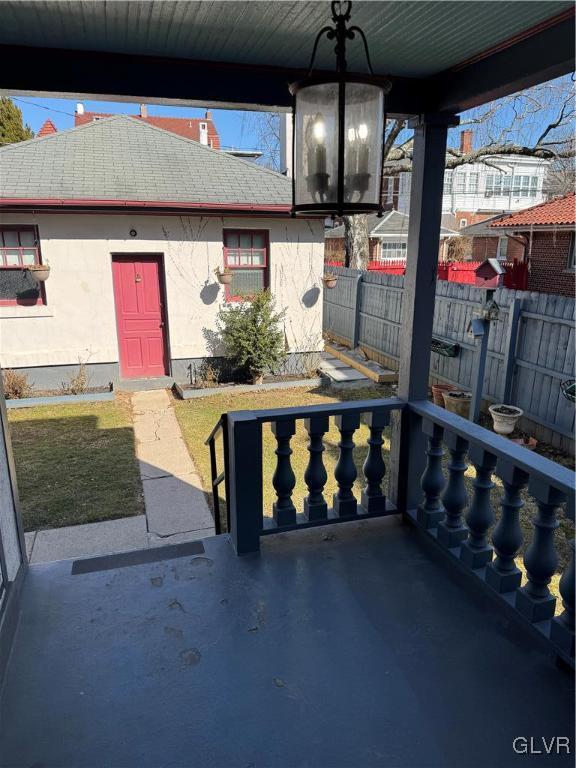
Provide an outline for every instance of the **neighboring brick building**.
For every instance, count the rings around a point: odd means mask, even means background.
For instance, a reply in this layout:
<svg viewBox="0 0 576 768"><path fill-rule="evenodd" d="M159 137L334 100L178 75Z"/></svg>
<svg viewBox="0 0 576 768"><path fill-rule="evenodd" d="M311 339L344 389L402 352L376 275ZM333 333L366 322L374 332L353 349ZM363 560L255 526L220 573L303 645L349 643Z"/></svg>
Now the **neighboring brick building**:
<svg viewBox="0 0 576 768"><path fill-rule="evenodd" d="M575 295L576 282L575 251L576 195L572 193L562 197L491 221L487 226L490 230L516 238L524 244L523 257L529 264L528 290L571 296Z"/></svg>
<svg viewBox="0 0 576 768"><path fill-rule="evenodd" d="M509 236L504 232L500 233L490 228L490 224L501 219L504 214L500 214L458 230L462 238L471 238L470 261L483 261L489 258L497 258L501 261L522 261L524 257L524 240Z"/></svg>

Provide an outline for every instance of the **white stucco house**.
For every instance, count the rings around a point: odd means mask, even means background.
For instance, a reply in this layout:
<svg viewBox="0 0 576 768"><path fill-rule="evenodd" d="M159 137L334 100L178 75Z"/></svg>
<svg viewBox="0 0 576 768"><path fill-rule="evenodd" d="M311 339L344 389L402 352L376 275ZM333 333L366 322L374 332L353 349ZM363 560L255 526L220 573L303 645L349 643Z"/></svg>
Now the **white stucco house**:
<svg viewBox="0 0 576 768"><path fill-rule="evenodd" d="M321 350L322 312L323 222L290 217L291 184L287 177L129 117L117 115L63 132L0 148L0 363L4 368L25 369L37 388L56 385L82 361L87 362L93 386L124 379L169 377L186 382L192 365L220 354L214 321L223 302L241 300L241 294L269 287L279 308L286 309L285 338L292 360ZM50 278L41 286L25 267L36 262L50 264ZM214 272L227 264L235 274L231 286L220 285Z"/></svg>

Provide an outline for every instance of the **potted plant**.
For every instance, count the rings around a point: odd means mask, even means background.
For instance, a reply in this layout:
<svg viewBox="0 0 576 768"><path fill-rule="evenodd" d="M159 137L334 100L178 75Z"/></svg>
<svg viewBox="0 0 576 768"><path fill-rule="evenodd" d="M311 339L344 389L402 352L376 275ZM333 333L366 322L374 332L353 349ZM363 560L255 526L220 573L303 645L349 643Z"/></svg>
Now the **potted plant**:
<svg viewBox="0 0 576 768"><path fill-rule="evenodd" d="M470 405L472 396L470 392L452 389L451 391L443 393L446 410L464 418L469 418Z"/></svg>
<svg viewBox="0 0 576 768"><path fill-rule="evenodd" d="M327 272L323 276L322 280L324 285L326 289L331 289L335 288L337 283L338 277L336 274Z"/></svg>
<svg viewBox="0 0 576 768"><path fill-rule="evenodd" d="M445 406L443 394L446 392L452 391L454 389L454 385L451 384L440 383L436 384L433 384L432 387L433 400L434 404L440 407L444 407Z"/></svg>
<svg viewBox="0 0 576 768"><path fill-rule="evenodd" d="M37 281L41 282L45 282L48 278L50 274L50 267L47 263L45 264L37 264L31 265L26 267L26 269Z"/></svg>
<svg viewBox="0 0 576 768"><path fill-rule="evenodd" d="M489 406L489 411L493 419L493 429L497 434L508 435L514 431L517 421L523 414L523 410L514 406L503 404L497 404Z"/></svg>
<svg viewBox="0 0 576 768"><path fill-rule="evenodd" d="M233 275L232 271L226 266L222 268L218 267L215 271L219 284L228 285L232 284Z"/></svg>

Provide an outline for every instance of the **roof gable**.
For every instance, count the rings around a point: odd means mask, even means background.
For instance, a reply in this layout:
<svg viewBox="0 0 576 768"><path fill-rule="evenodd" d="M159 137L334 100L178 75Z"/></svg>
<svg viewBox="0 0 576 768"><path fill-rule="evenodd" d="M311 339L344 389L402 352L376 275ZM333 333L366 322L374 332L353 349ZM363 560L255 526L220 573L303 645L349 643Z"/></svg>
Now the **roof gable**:
<svg viewBox="0 0 576 768"><path fill-rule="evenodd" d="M396 236L404 238L408 236L409 216L397 210L386 211L381 218L376 214L369 215L367 220L368 226L368 232L370 237L392 237ZM344 226L341 225L326 232L325 237L329 239L344 237ZM457 236L459 232L441 226L440 235L442 237Z"/></svg>
<svg viewBox="0 0 576 768"><path fill-rule="evenodd" d="M149 203L193 205L239 206L273 210L279 206L287 209L291 202L291 181L278 173L213 149L129 116L114 116L61 132L0 148L0 175L3 181L0 193L0 205L16 200L99 201L117 202L124 205L133 201Z"/></svg>
<svg viewBox="0 0 576 768"><path fill-rule="evenodd" d="M47 119L43 124L37 134L37 137L41 137L47 135L54 134L52 133L57 133L57 128L51 119Z"/></svg>
<svg viewBox="0 0 576 768"><path fill-rule="evenodd" d="M498 228L528 228L542 226L573 226L576 222L576 193L571 193L564 196L537 205L500 218L490 223L489 227Z"/></svg>

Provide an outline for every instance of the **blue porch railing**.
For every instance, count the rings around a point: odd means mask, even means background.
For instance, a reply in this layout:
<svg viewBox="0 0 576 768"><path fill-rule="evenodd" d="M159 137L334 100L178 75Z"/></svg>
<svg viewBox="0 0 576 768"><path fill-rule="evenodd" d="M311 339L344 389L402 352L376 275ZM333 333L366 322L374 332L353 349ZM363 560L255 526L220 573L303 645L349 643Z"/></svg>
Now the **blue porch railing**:
<svg viewBox="0 0 576 768"><path fill-rule="evenodd" d="M233 412L223 415L208 439L211 455L215 516L219 520L218 486L226 484L226 524L238 554L259 551L261 537L279 532L401 513L503 604L525 619L538 635L551 642L559 655L572 664L574 657L574 541L570 541L571 557L559 583L563 611L556 616L556 600L548 587L559 565L554 535L562 513L574 525L574 472L426 401L407 403L398 399L360 401L295 408ZM408 449L418 453L416 464L421 467L421 501L414 508L398 509L387 499L382 485L387 470L382 453L382 435L392 413L403 411L411 423L411 434L418 434L423 440ZM276 440L276 463L272 482L276 496L271 518L263 515L263 426L269 423ZM298 421L303 421L308 437L308 462L303 476L308 492L303 500L294 499L295 476L291 461L291 442ZM338 458L333 472L338 488L330 503L324 494L328 474L323 460L324 440L332 419L339 431ZM524 541L520 520L523 493L529 493L539 509L533 520L532 539L523 556L525 576L517 565ZM370 430L362 469L363 489L358 499L353 491L358 472L353 455L355 433L362 419ZM491 501L494 474L502 480L499 515ZM218 473L215 442L222 433L225 465ZM470 499L464 478L469 463L474 465L476 474ZM446 473L442 461L447 449L449 457Z"/></svg>

